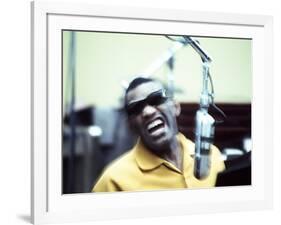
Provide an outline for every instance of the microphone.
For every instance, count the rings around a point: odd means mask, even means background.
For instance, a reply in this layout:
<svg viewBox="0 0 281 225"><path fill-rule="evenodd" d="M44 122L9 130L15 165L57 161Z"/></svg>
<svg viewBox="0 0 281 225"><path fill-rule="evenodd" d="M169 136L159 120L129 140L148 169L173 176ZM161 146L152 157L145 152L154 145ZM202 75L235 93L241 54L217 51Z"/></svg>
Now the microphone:
<svg viewBox="0 0 281 225"><path fill-rule="evenodd" d="M183 45L189 45L197 52L200 57L202 61L203 71L203 84L202 91L200 97L200 109L196 112L195 123L195 147L194 170L194 176L199 179L203 179L205 177L209 174L210 166L210 150L213 143L215 127L215 120L208 112L208 110L210 103L213 103L213 86L211 78L209 71L209 65L212 61L212 59L209 55L200 45L198 41L189 36L183 36L174 38L167 36L168 39L179 42ZM209 80L211 82L212 92L209 92L208 87Z"/></svg>
<svg viewBox="0 0 281 225"><path fill-rule="evenodd" d="M202 179L208 176L210 168L210 150L213 143L214 138L215 122L214 118L208 113L208 110L210 102L210 95L212 99L214 97L209 92L208 87L208 83L210 78L209 69L209 64L212 60L208 54L200 45L197 41L192 38L188 36L184 36L184 38L199 55L201 57L203 69L203 84L202 91L200 97L200 109L196 112L195 123L195 147L194 170L194 176L198 179Z"/></svg>
<svg viewBox="0 0 281 225"><path fill-rule="evenodd" d="M194 170L194 174L196 178L201 179L205 177L209 174L210 164L210 160L209 158L211 146L213 143L214 138L215 122L214 118L209 114L206 108L201 108L196 112L195 123L196 128L195 131L195 153Z"/></svg>

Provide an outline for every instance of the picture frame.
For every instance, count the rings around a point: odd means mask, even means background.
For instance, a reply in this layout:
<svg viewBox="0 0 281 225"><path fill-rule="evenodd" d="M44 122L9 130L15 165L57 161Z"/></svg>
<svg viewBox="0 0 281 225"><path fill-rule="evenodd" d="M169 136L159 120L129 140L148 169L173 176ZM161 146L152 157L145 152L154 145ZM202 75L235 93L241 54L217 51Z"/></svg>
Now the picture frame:
<svg viewBox="0 0 281 225"><path fill-rule="evenodd" d="M191 12L184 10L174 10L94 5L89 4L34 1L32 5L32 84L32 122L31 126L32 134L32 145L31 154L32 172L31 176L32 180L31 217L34 224L127 218L181 215L195 213L220 212L265 209L272 209L273 201L273 115L273 72L272 57L273 53L272 28L272 17L268 16L204 12ZM252 157L252 169L253 181L251 186L172 191L143 192L131 193L75 194L61 195L61 189L61 145L60 135L61 129L61 99L57 97L61 94L61 50L61 29L68 29L114 31L149 33L157 31L157 33L186 33L183 28L187 28L192 34L227 37L249 37L253 39L253 90L252 123L253 148L255 152Z"/></svg>

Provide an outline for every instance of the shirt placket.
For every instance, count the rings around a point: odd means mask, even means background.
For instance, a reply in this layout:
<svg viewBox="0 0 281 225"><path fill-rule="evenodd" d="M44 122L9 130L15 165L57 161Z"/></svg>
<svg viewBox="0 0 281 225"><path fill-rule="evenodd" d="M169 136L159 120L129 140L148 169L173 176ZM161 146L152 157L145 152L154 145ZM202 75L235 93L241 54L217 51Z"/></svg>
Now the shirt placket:
<svg viewBox="0 0 281 225"><path fill-rule="evenodd" d="M183 188L187 188L188 187L187 180L184 174L185 173L181 171L176 167L172 164L168 162L164 162L163 164L169 169L173 171L175 173L179 174L181 177L181 179L185 187Z"/></svg>
<svg viewBox="0 0 281 225"><path fill-rule="evenodd" d="M192 183L193 171L193 165L192 161L193 163L191 156L189 155L185 152L184 151L183 158L183 174L182 172L185 182L187 188L192 186L191 183Z"/></svg>

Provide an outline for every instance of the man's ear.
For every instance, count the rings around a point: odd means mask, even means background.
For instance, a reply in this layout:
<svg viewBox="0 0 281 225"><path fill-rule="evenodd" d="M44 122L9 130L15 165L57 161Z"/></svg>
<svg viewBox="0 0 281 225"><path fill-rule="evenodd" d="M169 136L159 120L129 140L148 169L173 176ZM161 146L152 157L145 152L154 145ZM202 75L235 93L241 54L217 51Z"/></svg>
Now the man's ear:
<svg viewBox="0 0 281 225"><path fill-rule="evenodd" d="M176 117L180 115L181 111L181 107L179 103L175 101L174 100L175 109L175 113Z"/></svg>
<svg viewBox="0 0 281 225"><path fill-rule="evenodd" d="M129 117L127 119L127 123L130 130L134 132L136 132L136 126L133 119Z"/></svg>

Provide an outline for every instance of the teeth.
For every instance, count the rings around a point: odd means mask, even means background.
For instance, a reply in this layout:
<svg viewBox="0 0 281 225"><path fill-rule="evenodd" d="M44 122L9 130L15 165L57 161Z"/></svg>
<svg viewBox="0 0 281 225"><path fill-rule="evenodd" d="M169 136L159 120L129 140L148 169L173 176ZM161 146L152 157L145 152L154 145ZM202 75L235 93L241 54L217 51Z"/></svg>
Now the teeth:
<svg viewBox="0 0 281 225"><path fill-rule="evenodd" d="M160 119L158 119L154 121L147 126L148 131L149 130L163 123L162 122Z"/></svg>

